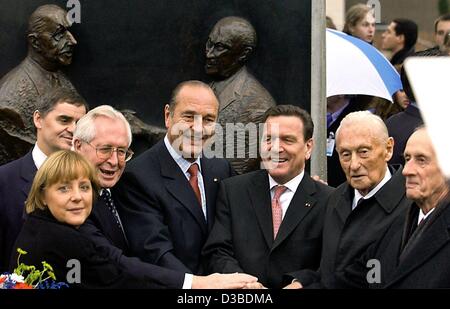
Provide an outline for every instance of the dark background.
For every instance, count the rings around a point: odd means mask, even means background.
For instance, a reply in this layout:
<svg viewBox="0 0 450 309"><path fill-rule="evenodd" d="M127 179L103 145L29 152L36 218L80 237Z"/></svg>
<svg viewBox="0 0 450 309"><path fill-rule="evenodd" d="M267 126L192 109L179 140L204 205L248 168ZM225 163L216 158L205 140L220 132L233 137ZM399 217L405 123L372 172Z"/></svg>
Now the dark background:
<svg viewBox="0 0 450 309"><path fill-rule="evenodd" d="M81 0L81 23L72 25L71 31L78 42L72 64L67 70L67 74L78 90L87 100L91 107L107 103L121 109L135 109L140 118L151 124L163 126L163 105L168 102L172 90L179 82L190 79L197 79L209 82L204 70L204 50L208 35L214 24L222 17L234 15L246 18L255 26L258 37L258 46L248 65L250 69L258 79L270 92L278 104L293 104L309 109L310 95L310 38L311 2L302 0L116 0ZM66 9L66 1L14 0L0 0L0 77L17 65L27 55L26 32L28 18L38 5L55 3Z"/></svg>

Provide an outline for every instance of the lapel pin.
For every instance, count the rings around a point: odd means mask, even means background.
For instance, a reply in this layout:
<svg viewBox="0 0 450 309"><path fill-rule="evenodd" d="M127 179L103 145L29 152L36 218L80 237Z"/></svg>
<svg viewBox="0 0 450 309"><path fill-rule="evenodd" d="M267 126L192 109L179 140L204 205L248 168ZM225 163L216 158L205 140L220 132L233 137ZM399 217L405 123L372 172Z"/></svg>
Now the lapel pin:
<svg viewBox="0 0 450 309"><path fill-rule="evenodd" d="M218 178L214 178L213 180L214 182L218 182Z"/></svg>
<svg viewBox="0 0 450 309"><path fill-rule="evenodd" d="M305 203L305 207L310 207L312 205L309 203Z"/></svg>

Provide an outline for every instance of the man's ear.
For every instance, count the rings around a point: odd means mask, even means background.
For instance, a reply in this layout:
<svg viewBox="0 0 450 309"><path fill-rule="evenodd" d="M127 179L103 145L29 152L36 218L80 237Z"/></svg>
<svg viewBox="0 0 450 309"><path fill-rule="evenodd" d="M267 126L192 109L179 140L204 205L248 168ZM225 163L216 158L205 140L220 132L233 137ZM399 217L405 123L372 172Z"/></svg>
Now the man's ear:
<svg viewBox="0 0 450 309"><path fill-rule="evenodd" d="M406 35L402 34L398 36L398 41L402 44L403 44L404 47L405 41L405 36Z"/></svg>
<svg viewBox="0 0 450 309"><path fill-rule="evenodd" d="M74 139L73 142L73 149L77 152L79 152L81 147L81 141L78 139Z"/></svg>
<svg viewBox="0 0 450 309"><path fill-rule="evenodd" d="M42 121L42 116L38 110L36 110L35 112L34 110L33 117L33 122L35 126L37 129L41 129L42 128L41 119Z"/></svg>
<svg viewBox="0 0 450 309"><path fill-rule="evenodd" d="M31 33L30 35L29 33L27 37L29 45L32 46L33 49L39 52L41 51L41 48L40 43L38 37L39 36L35 33Z"/></svg>
<svg viewBox="0 0 450 309"><path fill-rule="evenodd" d="M165 124L166 128L169 128L170 124L171 113L170 110L170 105L168 104L166 104L164 108Z"/></svg>
<svg viewBox="0 0 450 309"><path fill-rule="evenodd" d="M249 46L246 47L245 46L242 52L240 58L239 56L239 61L240 63L244 63L247 62L250 56L253 51L253 48Z"/></svg>

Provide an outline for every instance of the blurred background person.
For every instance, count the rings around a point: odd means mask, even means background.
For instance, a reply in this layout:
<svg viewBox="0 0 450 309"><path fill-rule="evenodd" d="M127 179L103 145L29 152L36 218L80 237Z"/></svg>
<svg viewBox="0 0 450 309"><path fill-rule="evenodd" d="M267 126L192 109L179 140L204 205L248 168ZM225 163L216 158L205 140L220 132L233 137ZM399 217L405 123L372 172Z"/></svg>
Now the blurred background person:
<svg viewBox="0 0 450 309"><path fill-rule="evenodd" d="M345 19L345 24L343 30L343 32L358 38L365 41L370 44L372 44L374 38L376 21L373 13L372 9L365 4L358 4L353 6L347 11Z"/></svg>
<svg viewBox="0 0 450 309"><path fill-rule="evenodd" d="M405 58L409 56L415 52L415 45L417 41L418 33L418 28L417 24L413 21L408 19L401 18L397 18L392 21L389 25L387 29L383 32L382 37L381 49L389 52L393 55L390 60L391 64L395 66L399 72Z"/></svg>

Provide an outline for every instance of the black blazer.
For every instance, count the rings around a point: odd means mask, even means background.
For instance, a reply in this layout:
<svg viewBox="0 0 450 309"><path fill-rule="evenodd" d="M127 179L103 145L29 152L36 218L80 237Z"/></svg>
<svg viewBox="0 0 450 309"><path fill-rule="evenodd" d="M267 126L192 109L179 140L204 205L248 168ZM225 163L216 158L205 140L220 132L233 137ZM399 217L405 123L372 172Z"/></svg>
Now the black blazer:
<svg viewBox="0 0 450 309"><path fill-rule="evenodd" d="M440 204L425 221L420 235L408 245L408 250L402 251L409 237L409 231L412 225L417 226L418 207L415 203L410 207L410 211L406 217L399 217L391 227L378 242L370 248L359 262L359 274L352 267L354 279L358 274L360 282L371 288L392 288L413 289L436 288L450 288L450 200L448 199ZM365 281L368 269L365 265L369 259L378 259L380 263L380 275L381 282L369 284Z"/></svg>
<svg viewBox="0 0 450 309"><path fill-rule="evenodd" d="M78 230L85 235L95 244L96 248L101 248L102 251L106 253L109 260L118 264L123 272L138 280L147 282L153 288L182 288L185 274L183 272L179 272L157 266L152 264L146 263L135 257L130 257L128 252L129 250L127 242L122 231L117 224L113 215L106 205L103 199L99 198L95 204L92 213L83 225Z"/></svg>
<svg viewBox="0 0 450 309"><path fill-rule="evenodd" d="M201 250L205 242L214 220L216 195L221 180L234 174L228 161L221 159L201 159L201 167L205 188L207 208L207 221L198 203L195 194L184 174L171 156L162 140L128 164L120 181L113 189L113 193L119 201L119 212L123 222L133 256L137 256L146 262L175 270L197 274L202 273L200 260Z"/></svg>
<svg viewBox="0 0 450 309"><path fill-rule="evenodd" d="M23 157L4 165L0 167L0 273L6 271L8 266L14 244L22 226L24 214L24 206L33 180L37 170L30 152Z"/></svg>
<svg viewBox="0 0 450 309"><path fill-rule="evenodd" d="M308 270L298 272L292 276L297 278L304 286L334 288L357 288L345 279L348 266L353 264L372 244L376 242L399 216L404 216L407 208L412 202L405 197L405 182L401 168L395 169L390 167L392 178L371 198L363 202L352 211L351 207L354 195L354 189L345 183L338 187L329 199L324 225L322 255L319 271L314 273Z"/></svg>
<svg viewBox="0 0 450 309"><path fill-rule="evenodd" d="M11 272L17 265L17 254L16 249L19 248L29 252L21 257L21 262L41 268L41 261L47 261L53 268L57 281L66 281L66 277L70 268L66 267L68 260L75 259L80 262L81 279L81 283L69 283L72 287L91 288L143 288L150 287L146 281L140 281L139 278L132 277L121 269L114 261L109 260L107 254L94 245L92 241L73 227L56 221L49 211L37 210L28 216L18 237L14 247L14 253L11 258L10 267Z"/></svg>
<svg viewBox="0 0 450 309"><path fill-rule="evenodd" d="M273 230L269 181L267 171L261 170L231 178L222 182L217 204L216 222L205 246L203 252L204 257L207 262L209 272L223 272L227 273L244 272L258 277L259 281L267 287L274 288L280 288L287 283L282 283L284 273L303 268L318 269L321 253L321 241L323 222L327 201L333 189L311 179L309 175L305 174L293 198L282 222L276 240L273 239Z"/></svg>

